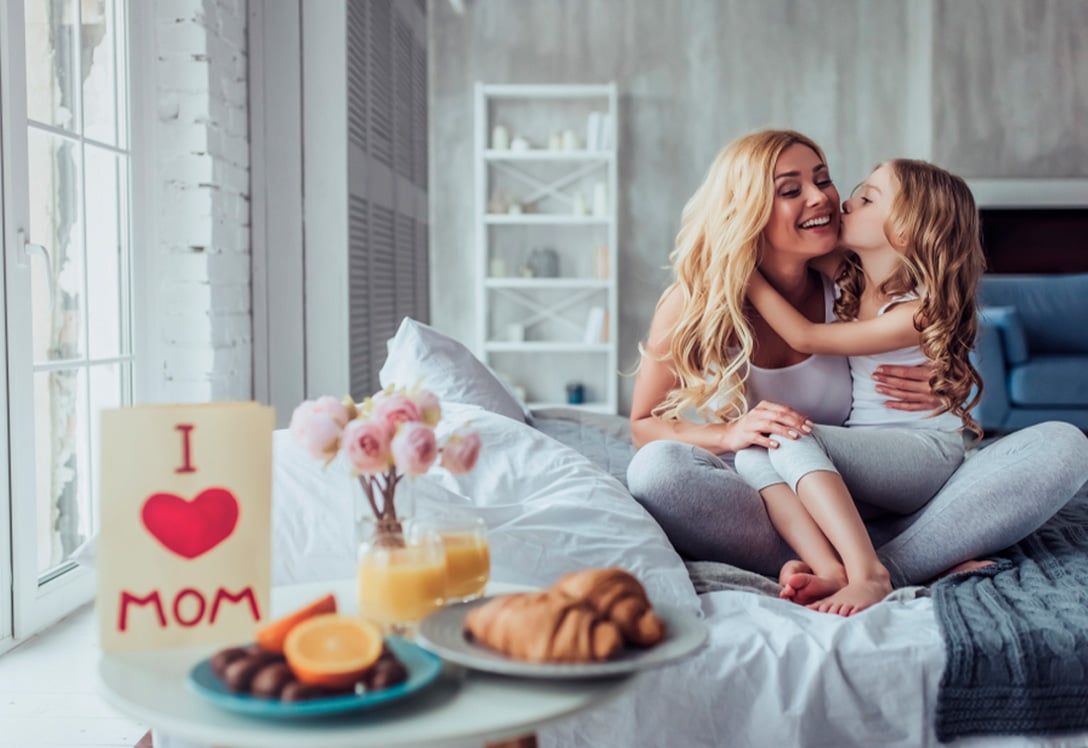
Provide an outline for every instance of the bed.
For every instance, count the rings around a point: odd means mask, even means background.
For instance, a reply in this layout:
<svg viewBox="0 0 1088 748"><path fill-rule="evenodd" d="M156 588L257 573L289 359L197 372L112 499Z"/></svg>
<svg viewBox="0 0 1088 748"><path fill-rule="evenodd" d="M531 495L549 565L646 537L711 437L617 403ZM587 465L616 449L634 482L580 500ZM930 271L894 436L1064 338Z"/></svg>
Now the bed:
<svg viewBox="0 0 1088 748"><path fill-rule="evenodd" d="M493 580L544 586L566 571L584 567L618 565L638 575L654 600L701 614L711 631L707 646L682 663L643 675L630 694L603 708L541 732L540 744L552 746L939 746L934 714L947 653L932 595L926 587L898 590L886 601L850 619L818 614L775 597L772 581L722 564L684 563L656 523L625 489L624 472L633 452L623 418L562 409L529 412L495 376L458 343L417 322L406 320L389 344L389 357L381 373L383 385L421 382L443 399L444 418L439 430L470 421L484 442L477 469L457 477L437 468L409 484L416 513L442 512L449 506L472 505L489 523ZM273 526L273 584L343 578L354 573L354 538L350 518L358 505L355 482L337 461L324 469L297 449L285 431L274 437ZM1088 732L1048 736L973 736L954 741L959 746L1088 746Z"/></svg>

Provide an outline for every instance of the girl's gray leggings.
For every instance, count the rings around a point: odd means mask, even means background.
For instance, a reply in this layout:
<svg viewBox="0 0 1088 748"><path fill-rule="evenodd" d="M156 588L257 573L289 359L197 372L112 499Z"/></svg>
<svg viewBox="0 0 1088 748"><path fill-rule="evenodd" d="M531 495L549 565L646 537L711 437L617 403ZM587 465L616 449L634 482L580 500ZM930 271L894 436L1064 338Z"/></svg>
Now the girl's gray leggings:
<svg viewBox="0 0 1088 748"><path fill-rule="evenodd" d="M814 471L828 471L841 474L861 512L865 506L901 515L909 514L919 509L932 498L962 463L965 451L961 433L910 427L853 427L817 425L813 432L798 439L778 438L779 448L750 447L735 453L734 468L751 487L759 490L776 483L786 483L794 493L801 478Z"/></svg>
<svg viewBox="0 0 1088 748"><path fill-rule="evenodd" d="M907 515L864 503L858 505L878 554L897 586L922 583L958 563L997 552L1023 539L1059 511L1088 479L1088 436L1066 422L1046 422L1009 434L969 456L931 500ZM719 561L775 577L786 560L796 557L771 524L759 494L740 477L728 461L704 449L676 441L654 441L642 447L631 461L627 476L630 491L658 521L678 551L689 559ZM924 493L927 477L909 469L890 471L896 456L875 449L871 458L852 457L850 471L842 470L847 487L858 480L896 485L899 494L912 487ZM864 495L870 489L858 484L856 496Z"/></svg>

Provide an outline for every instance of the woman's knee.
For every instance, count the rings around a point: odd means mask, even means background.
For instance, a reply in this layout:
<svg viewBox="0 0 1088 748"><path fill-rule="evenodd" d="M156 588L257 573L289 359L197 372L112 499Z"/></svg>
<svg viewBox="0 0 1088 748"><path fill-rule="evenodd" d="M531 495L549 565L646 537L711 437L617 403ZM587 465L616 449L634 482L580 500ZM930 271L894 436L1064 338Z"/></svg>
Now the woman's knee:
<svg viewBox="0 0 1088 748"><path fill-rule="evenodd" d="M679 471L683 470L685 464L692 464L694 460L692 445L676 441L661 440L648 443L638 450L628 466L627 473L628 491L637 498L652 497L659 494L674 482Z"/></svg>
<svg viewBox="0 0 1088 748"><path fill-rule="evenodd" d="M1062 459L1079 460L1088 467L1088 436L1077 427L1067 422L1059 421L1048 421L1026 427L999 439L990 448L999 446L1016 452L1035 451L1052 456L1054 460Z"/></svg>

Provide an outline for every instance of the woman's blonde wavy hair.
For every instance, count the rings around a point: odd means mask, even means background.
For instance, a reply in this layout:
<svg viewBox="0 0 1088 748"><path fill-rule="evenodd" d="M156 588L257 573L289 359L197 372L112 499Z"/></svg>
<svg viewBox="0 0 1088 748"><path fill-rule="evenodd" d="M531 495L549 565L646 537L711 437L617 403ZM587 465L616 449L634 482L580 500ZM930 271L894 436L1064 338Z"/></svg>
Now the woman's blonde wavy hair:
<svg viewBox="0 0 1088 748"><path fill-rule="evenodd" d="M882 294L895 295L915 291L923 298L913 322L921 334L921 348L935 368L929 385L942 404L938 412L951 412L961 418L965 428L980 437L983 431L968 411L977 403L982 390L981 377L968 358L977 332L976 290L985 265L980 235L979 215L972 193L963 179L925 161L901 159L887 161L897 188L884 230L891 243L906 243L902 266L879 287ZM842 293L835 306L836 315L843 320L855 319L865 282L856 256L850 256L838 281Z"/></svg>
<svg viewBox="0 0 1088 748"><path fill-rule="evenodd" d="M689 409L730 422L748 411L744 388L755 340L743 310L749 278L757 264L762 234L770 219L774 200L774 168L781 153L794 144L804 144L826 162L823 151L810 138L791 130L765 130L742 137L722 149L710 167L704 181L685 206L674 249L669 256L675 277L666 294L678 288L682 295L682 314L672 335L668 354L661 358L672 366L680 383L651 411L654 416L677 421Z"/></svg>

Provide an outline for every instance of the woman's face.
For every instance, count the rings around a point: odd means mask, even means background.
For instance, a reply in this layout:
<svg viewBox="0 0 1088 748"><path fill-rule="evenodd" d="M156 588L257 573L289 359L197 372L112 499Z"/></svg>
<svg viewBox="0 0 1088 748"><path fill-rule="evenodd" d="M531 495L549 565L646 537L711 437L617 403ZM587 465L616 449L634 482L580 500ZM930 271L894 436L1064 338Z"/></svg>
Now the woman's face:
<svg viewBox="0 0 1088 748"><path fill-rule="evenodd" d="M771 217L763 233L768 251L799 254L809 258L826 254L837 247L840 221L839 196L826 166L810 147L797 143L780 153L773 172L775 191Z"/></svg>
<svg viewBox="0 0 1088 748"><path fill-rule="evenodd" d="M886 163L875 169L866 180L854 190L850 197L843 205L842 230L841 245L860 253L867 251L887 248L890 244L885 228L891 209L895 191L895 186L891 168Z"/></svg>

